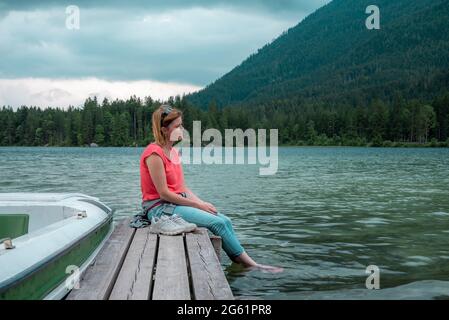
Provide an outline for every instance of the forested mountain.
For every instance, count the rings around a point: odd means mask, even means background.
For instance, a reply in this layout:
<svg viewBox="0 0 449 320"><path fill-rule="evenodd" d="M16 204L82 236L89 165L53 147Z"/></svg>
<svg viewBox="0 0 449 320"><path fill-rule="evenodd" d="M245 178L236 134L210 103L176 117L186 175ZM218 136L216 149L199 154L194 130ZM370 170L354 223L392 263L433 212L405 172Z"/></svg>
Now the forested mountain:
<svg viewBox="0 0 449 320"><path fill-rule="evenodd" d="M287 31L273 42L265 46L227 74L199 92L187 97L188 101L197 106L206 109L210 103L216 104L218 108L233 105L245 106L274 104L280 107L285 104L317 103L329 105L365 105L377 98L390 105L397 95L410 99L430 100L441 94L449 85L449 0L334 0L309 16L296 26ZM380 8L380 30L367 30L365 22L369 15L365 13L366 7L374 4Z"/></svg>

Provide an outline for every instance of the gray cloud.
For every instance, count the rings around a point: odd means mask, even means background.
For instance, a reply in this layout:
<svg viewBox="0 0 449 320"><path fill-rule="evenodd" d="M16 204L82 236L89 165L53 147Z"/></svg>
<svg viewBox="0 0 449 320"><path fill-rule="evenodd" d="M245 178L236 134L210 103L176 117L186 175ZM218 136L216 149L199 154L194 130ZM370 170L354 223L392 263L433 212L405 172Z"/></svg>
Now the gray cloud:
<svg viewBox="0 0 449 320"><path fill-rule="evenodd" d="M258 10L270 12L293 12L291 11L309 12L324 4L327 1L319 0L129 0L125 1L121 0L99 0L95 1L89 0L38 0L6 0L0 4L0 10L28 10L41 9L59 6L75 5L85 8L118 8L128 10L132 9L147 10L167 10L184 8L199 7L207 8L222 7L244 8L254 10Z"/></svg>
<svg viewBox="0 0 449 320"><path fill-rule="evenodd" d="M299 1L262 1L250 0L204 1L200 0L182 1L140 1L136 0L124 1L113 0L109 1L17 1L0 2L0 78L36 77L67 78L96 77L111 80L135 80L150 79L158 81L189 83L203 86L218 78L283 31L299 22L303 17L327 1L321 0ZM81 12L81 30L68 30L65 26L65 5L79 5Z"/></svg>

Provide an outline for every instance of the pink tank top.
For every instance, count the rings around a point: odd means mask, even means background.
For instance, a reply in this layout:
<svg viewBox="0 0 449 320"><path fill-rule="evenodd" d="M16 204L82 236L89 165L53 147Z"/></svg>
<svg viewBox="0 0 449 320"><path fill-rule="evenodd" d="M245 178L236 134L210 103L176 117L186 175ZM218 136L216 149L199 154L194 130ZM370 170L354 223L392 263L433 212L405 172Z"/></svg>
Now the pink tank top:
<svg viewBox="0 0 449 320"><path fill-rule="evenodd" d="M152 153L157 154L162 160L164 164L167 185L169 190L176 193L185 192L183 170L178 151L174 148L172 150L171 159L166 156L161 146L155 143L150 143L143 152L140 159L140 174L142 198L143 201L161 198L154 185L147 165L146 160Z"/></svg>

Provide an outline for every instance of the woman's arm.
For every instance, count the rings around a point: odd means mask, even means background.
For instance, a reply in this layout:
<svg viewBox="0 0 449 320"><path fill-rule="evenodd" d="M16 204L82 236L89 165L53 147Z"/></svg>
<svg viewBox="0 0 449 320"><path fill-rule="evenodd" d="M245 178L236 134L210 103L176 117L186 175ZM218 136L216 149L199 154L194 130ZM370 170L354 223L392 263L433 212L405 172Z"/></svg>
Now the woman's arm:
<svg viewBox="0 0 449 320"><path fill-rule="evenodd" d="M186 192L188 196L189 197L196 201L197 201L203 204L207 209L206 211L213 213L217 213L217 210L214 205L208 202L202 200L198 197L188 188L184 185L184 189L188 192Z"/></svg>
<svg viewBox="0 0 449 320"><path fill-rule="evenodd" d="M190 189L184 185L184 189L185 189L188 196L190 198L198 202L205 202L203 201L190 190L192 189Z"/></svg>
<svg viewBox="0 0 449 320"><path fill-rule="evenodd" d="M165 171L162 159L157 155L152 154L145 161L150 173L152 180L161 199L175 204L194 207L211 213L217 213L209 205L203 202L196 197L185 198L178 194L169 190L166 182L166 178Z"/></svg>

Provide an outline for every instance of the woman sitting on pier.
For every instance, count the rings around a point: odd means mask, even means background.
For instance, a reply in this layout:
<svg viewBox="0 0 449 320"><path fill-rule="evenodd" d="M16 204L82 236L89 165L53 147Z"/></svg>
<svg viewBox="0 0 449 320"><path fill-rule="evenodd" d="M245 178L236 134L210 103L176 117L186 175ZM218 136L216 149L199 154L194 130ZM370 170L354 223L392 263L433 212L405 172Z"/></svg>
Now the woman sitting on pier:
<svg viewBox="0 0 449 320"><path fill-rule="evenodd" d="M258 264L245 252L236 236L229 218L223 214L219 213L212 204L201 200L185 185L182 166L177 150L172 145L182 138L182 112L168 105L163 105L152 114L152 129L155 141L147 146L141 156L140 164L141 186L143 201L142 205L151 223L151 232L166 234L175 234L192 231L196 226L208 228L212 233L221 237L223 249L231 260L246 267L257 268L271 272L281 272L282 268Z"/></svg>

